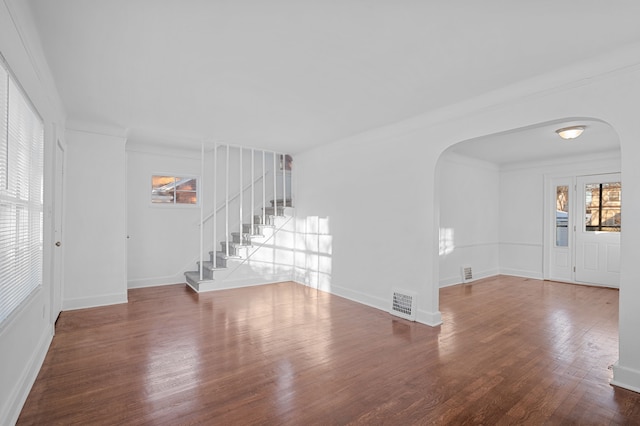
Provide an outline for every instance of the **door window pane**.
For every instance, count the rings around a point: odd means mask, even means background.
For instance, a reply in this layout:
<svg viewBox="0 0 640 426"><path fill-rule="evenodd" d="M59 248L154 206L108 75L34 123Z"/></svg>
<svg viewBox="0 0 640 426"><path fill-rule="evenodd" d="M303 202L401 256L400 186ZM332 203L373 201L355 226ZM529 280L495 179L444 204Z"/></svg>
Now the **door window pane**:
<svg viewBox="0 0 640 426"><path fill-rule="evenodd" d="M569 187L566 185L556 186L556 246L561 247L568 247L568 225L569 203L568 193Z"/></svg>
<svg viewBox="0 0 640 426"><path fill-rule="evenodd" d="M614 232L620 232L621 228L621 182L610 182L608 183L594 183L585 185L585 231Z"/></svg>

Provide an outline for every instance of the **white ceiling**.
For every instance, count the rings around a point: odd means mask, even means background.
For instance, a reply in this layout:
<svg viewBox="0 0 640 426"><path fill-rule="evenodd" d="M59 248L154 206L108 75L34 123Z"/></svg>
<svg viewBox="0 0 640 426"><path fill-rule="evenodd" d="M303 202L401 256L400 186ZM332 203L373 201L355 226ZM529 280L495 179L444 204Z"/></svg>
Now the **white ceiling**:
<svg viewBox="0 0 640 426"><path fill-rule="evenodd" d="M45 53L71 121L124 129L132 139L163 142L219 141L294 153L433 110L580 61L607 53L617 46L640 41L640 2L636 0L528 1L342 0L289 1L238 0L29 0Z"/></svg>
<svg viewBox="0 0 640 426"><path fill-rule="evenodd" d="M451 147L449 151L501 165L549 160L562 160L595 154L603 155L608 158L620 155L620 146L618 136L612 127L604 122L593 120L563 120L555 122L546 123L503 133L473 139L461 142ZM585 129L582 135L575 139L569 140L560 139L555 130L572 125L583 125Z"/></svg>

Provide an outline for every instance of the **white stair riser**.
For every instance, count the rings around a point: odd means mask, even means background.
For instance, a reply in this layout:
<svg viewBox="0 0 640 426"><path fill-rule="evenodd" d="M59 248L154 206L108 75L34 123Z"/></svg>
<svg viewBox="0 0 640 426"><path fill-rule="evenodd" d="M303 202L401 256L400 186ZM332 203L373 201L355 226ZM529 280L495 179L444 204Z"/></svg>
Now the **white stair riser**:
<svg viewBox="0 0 640 426"><path fill-rule="evenodd" d="M268 274L274 279L288 276L281 266L274 264L263 259L273 259L273 255L261 256L259 252L261 248L268 251L274 249L269 246L269 241L276 242L275 233L281 230L291 232L294 227L295 221L291 220L294 214L294 209L290 207L287 199L287 207L282 207L280 202L277 208L267 207L266 211L276 212L284 216L267 215L265 220L257 214L254 218L254 224L243 224L243 233L237 232L231 232L227 257L227 242L220 242L220 251L209 251L209 260L202 263L203 270L202 279L200 281L200 262L197 262L198 271L185 272L186 281L197 291L204 291L233 287L235 282L252 282L255 278L255 268L257 267L263 271L270 270ZM214 255L216 259L216 268L213 268ZM254 253L258 255L252 261ZM234 277L229 277L232 273Z"/></svg>

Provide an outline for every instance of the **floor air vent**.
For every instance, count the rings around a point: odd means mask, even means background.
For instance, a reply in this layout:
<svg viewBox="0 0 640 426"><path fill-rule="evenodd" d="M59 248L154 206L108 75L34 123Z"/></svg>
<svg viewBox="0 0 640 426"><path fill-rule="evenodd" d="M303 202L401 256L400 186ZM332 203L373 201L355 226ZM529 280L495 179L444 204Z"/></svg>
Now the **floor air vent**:
<svg viewBox="0 0 640 426"><path fill-rule="evenodd" d="M469 282L473 280L472 267L470 266L464 266L461 268L462 276L462 282L464 283Z"/></svg>
<svg viewBox="0 0 640 426"><path fill-rule="evenodd" d="M413 321L415 321L416 313L416 294L412 292L404 290L394 289L393 292L390 313L399 317Z"/></svg>

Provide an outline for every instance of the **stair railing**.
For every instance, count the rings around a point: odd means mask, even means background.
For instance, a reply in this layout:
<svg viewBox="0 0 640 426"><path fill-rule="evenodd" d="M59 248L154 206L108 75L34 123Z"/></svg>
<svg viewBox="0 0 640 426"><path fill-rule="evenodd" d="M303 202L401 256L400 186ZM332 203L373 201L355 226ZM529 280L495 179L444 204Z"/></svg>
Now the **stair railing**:
<svg viewBox="0 0 640 426"><path fill-rule="evenodd" d="M273 214L278 215L278 191L277 176L278 158L281 162L282 176L282 207L287 207L286 155L273 151L259 150L226 144L215 144L213 150L213 209L209 214L205 214L203 199L204 190L205 156L205 147L204 142L201 146L201 174L202 178L200 182L200 256L200 280L203 280L204 240L204 229L207 222L213 219L213 269L217 268L217 258L215 254L218 238L218 225L219 215L224 209L224 225L225 239L224 254L228 257L230 253L230 229L229 225L230 215L230 203L238 199L238 211L240 243L244 242L243 229L244 217L244 194L250 190L250 234L254 234L255 224L255 198L256 192L255 185L261 182L262 190L262 205L261 224L267 224L266 202L267 196L267 175L272 172L273 182ZM231 176L230 151L232 147L238 149L238 169L239 191L230 197L230 184ZM250 150L251 154L251 163L250 183L244 185L244 150ZM218 186L219 178L224 178L224 201L218 207ZM220 176L219 157L218 149L224 146L225 150L224 165L224 176ZM256 151L261 154L261 176L255 177L255 163ZM272 155L272 170L267 169L267 153Z"/></svg>

